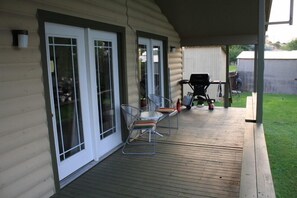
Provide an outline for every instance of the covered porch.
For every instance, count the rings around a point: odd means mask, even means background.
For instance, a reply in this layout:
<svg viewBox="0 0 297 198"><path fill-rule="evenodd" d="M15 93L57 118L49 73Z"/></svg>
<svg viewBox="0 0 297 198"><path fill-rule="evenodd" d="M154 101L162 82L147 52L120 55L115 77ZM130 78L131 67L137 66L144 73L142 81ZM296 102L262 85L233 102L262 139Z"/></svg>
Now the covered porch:
<svg viewBox="0 0 297 198"><path fill-rule="evenodd" d="M269 175L264 182L257 182L255 157L256 147L251 148L251 144L254 140L252 133L254 124L245 122L246 108L228 108L216 107L214 111L209 111L207 107L200 108L194 107L190 110L183 110L179 116L179 130L171 130L171 135L166 135L168 129L158 127L158 131L163 133L165 137L158 137L157 148L157 154L150 156L123 155L120 149L95 166L93 168L58 192L52 197L229 197L257 197L258 192L270 196L272 192L266 192ZM261 146L267 155L265 141ZM245 162L249 167L242 166ZM262 168L267 169L264 165ZM268 170L270 171L268 162Z"/></svg>

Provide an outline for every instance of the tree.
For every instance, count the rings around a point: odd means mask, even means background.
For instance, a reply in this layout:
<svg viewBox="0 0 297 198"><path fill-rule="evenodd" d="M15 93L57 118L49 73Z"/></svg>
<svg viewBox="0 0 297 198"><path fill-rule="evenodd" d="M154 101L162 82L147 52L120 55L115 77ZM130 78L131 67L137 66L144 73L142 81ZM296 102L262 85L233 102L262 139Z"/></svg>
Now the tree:
<svg viewBox="0 0 297 198"><path fill-rule="evenodd" d="M291 51L292 50L297 50L297 38L293 40L288 43L282 47L282 49Z"/></svg>
<svg viewBox="0 0 297 198"><path fill-rule="evenodd" d="M237 56L243 51L250 51L254 50L254 47L250 45L232 45L231 47L230 45L229 51L230 63L236 63L237 59Z"/></svg>

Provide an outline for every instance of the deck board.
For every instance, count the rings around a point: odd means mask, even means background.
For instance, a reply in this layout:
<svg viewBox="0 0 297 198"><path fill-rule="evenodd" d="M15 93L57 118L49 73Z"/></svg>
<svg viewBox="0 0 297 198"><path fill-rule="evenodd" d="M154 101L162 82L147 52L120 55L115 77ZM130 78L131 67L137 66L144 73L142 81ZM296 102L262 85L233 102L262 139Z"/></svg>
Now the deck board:
<svg viewBox="0 0 297 198"><path fill-rule="evenodd" d="M245 109L235 108L223 109L225 108L217 108L213 111L208 111L207 107L201 108L193 107L190 111L183 110L179 117L179 130L172 129L170 136L166 134L169 129L161 128L157 128L159 132L163 133L165 137L158 137L157 147L156 145L157 154L150 156L137 156L123 155L120 150L111 155L80 177L68 185L52 197L221 197L239 197L239 192L242 162L243 144L245 125Z"/></svg>
<svg viewBox="0 0 297 198"><path fill-rule="evenodd" d="M246 122L250 122L255 123L256 121L256 114L257 98L257 94L253 92L252 95L253 96L248 96L246 102L246 119L245 117Z"/></svg>

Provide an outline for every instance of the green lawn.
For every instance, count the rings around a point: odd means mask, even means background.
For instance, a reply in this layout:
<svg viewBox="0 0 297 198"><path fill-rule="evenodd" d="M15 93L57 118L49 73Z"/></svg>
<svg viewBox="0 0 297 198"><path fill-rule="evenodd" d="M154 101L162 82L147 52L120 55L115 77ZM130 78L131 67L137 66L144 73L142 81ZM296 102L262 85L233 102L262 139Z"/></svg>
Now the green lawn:
<svg viewBox="0 0 297 198"><path fill-rule="evenodd" d="M241 107L245 108L246 106L246 98L247 96L251 96L253 94L250 92L243 92L239 94L232 94L232 102L231 106L234 107ZM224 106L223 101L224 100L216 102L215 101L215 106Z"/></svg>
<svg viewBox="0 0 297 198"><path fill-rule="evenodd" d="M230 65L229 68L229 72L236 72L237 70L237 66L235 65Z"/></svg>
<svg viewBox="0 0 297 198"><path fill-rule="evenodd" d="M290 198L297 197L297 95L266 94L263 95L263 122L271 169L273 177L276 194L277 198ZM239 95L233 95L233 100L232 107L245 107L246 97L252 93L243 93ZM222 106L222 103L216 103L215 106Z"/></svg>
<svg viewBox="0 0 297 198"><path fill-rule="evenodd" d="M284 95L268 94L264 94L264 107L263 121L264 127L270 162L276 193L277 197L282 198L288 198L297 197L297 95Z"/></svg>

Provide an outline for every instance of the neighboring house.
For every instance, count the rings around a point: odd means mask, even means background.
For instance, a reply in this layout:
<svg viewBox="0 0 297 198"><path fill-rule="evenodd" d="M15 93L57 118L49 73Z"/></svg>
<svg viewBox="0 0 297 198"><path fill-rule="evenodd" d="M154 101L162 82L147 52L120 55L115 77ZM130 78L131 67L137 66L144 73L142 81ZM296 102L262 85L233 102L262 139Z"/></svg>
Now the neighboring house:
<svg viewBox="0 0 297 198"><path fill-rule="evenodd" d="M264 92L268 93L297 94L297 51L265 51L264 84ZM242 80L242 89L246 91L253 91L254 73L254 51L244 51L238 55L237 60L238 69L239 75Z"/></svg>
<svg viewBox="0 0 297 198"><path fill-rule="evenodd" d="M127 103L137 106L141 97L138 91L141 78L145 77L149 86L145 88L145 95L156 92L166 96L170 93L172 98L176 100L181 93L178 82L172 82L168 88L168 79L182 79L181 69L182 65L182 57L178 35L154 1L120 1L116 0L100 1L59 1L0 1L1 20L0 41L1 45L0 60L0 127L0 197L48 197L70 180L66 178L77 170L92 161L100 161L121 145L125 135L121 127L120 104ZM12 47L13 40L11 30L29 30L29 41L28 48ZM140 55L147 56L144 64L137 64L137 47ZM176 52L168 54L168 46L176 46Z"/></svg>
<svg viewBox="0 0 297 198"><path fill-rule="evenodd" d="M183 49L183 79L190 79L191 74L196 73L207 73L210 75L210 79L217 81L226 82L226 53L221 46L210 46L206 47L187 47ZM218 85L210 85L207 91L211 99L218 99ZM184 85L183 90L184 94L186 94L193 91L188 85ZM224 85L222 85L222 91L224 91Z"/></svg>

